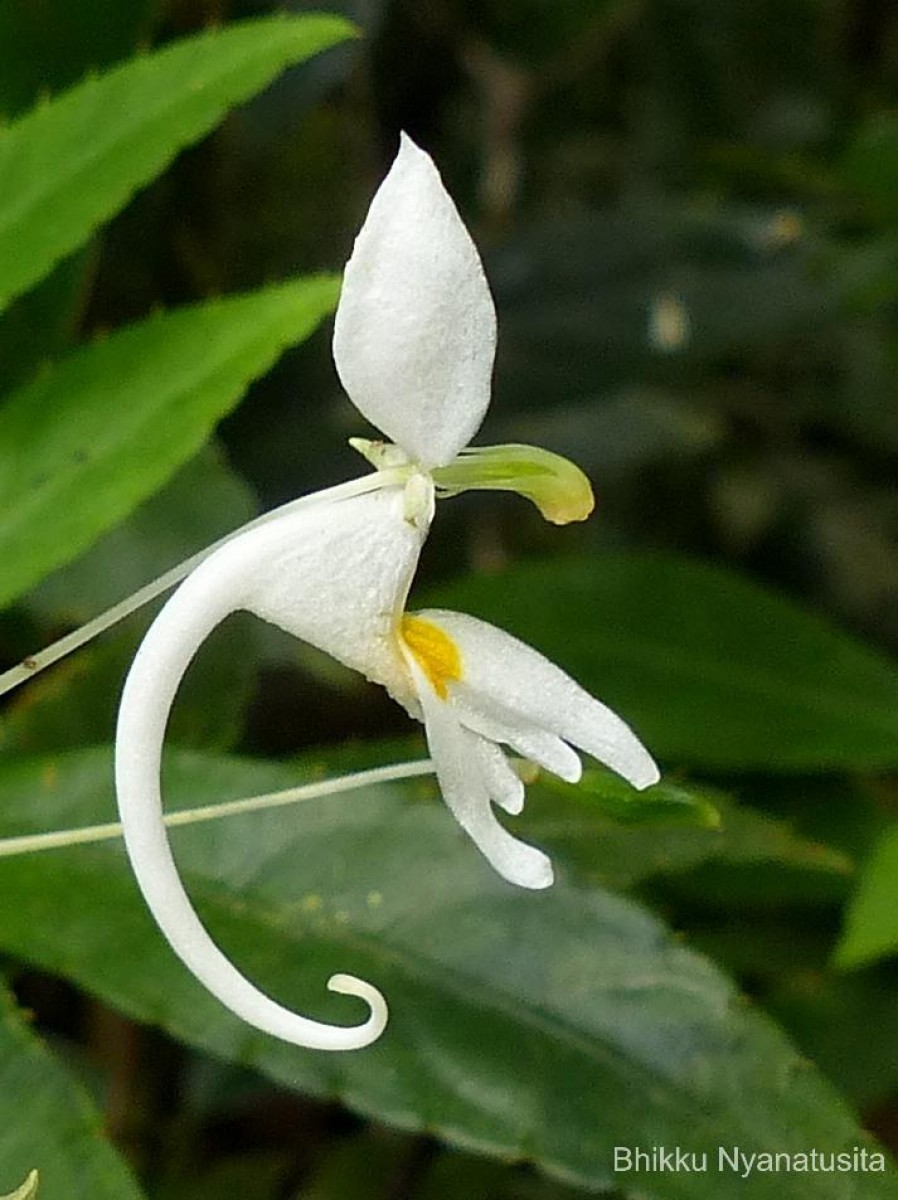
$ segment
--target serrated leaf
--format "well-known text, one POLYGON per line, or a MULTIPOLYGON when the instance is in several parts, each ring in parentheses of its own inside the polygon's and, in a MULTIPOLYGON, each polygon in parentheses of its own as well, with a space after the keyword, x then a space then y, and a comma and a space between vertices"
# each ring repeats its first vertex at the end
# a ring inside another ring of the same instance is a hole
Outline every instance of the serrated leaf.
POLYGON ((229 109, 264 88, 281 70, 349 37, 354 27, 336 16, 310 15, 248 21, 188 38, 150 54, 142 55, 43 104, 0 132, 0 177, 5 181, 0 200, 0 309, 47 274, 56 262, 73 251, 129 200, 135 191, 161 172, 178 151, 211 130, 229 109))
POLYGON ((335 304, 340 281, 324 276, 294 281, 152 317, 78 351, 48 373, 13 394, 0 412, 0 608, 18 596, 55 568, 71 560, 164 483, 176 469, 198 451, 216 422, 236 403, 251 380, 265 371, 285 348, 303 341, 335 304))
POLYGON ((85 5, 81 0, 45 0, 37 7, 29 0, 5 0, 0 6, 0 113, 7 117, 28 108, 41 93, 55 92, 78 81, 88 67, 98 68, 116 62, 135 49, 139 36, 148 36, 151 26, 151 0, 118 0, 114 6, 85 5))
MULTIPOLYGON (((720 1196, 721 1176, 662 1173, 622 1179, 612 1171, 614 1145, 679 1144, 699 1152, 732 1142, 747 1152, 849 1147, 869 1144, 845 1106, 769 1021, 746 1005, 714 967, 676 941, 653 916, 628 900, 562 880, 547 893, 528 894, 502 883, 478 856, 440 804, 413 802, 397 787, 382 787, 350 800, 332 800, 177 831, 176 852, 188 886, 222 947, 255 979, 279 999, 321 1019, 352 1022, 358 1006, 326 994, 323 983, 333 970, 352 969, 383 988, 392 1005, 392 1024, 379 1044, 353 1055, 316 1055, 279 1044, 243 1026, 211 1000, 174 959, 144 912, 120 850, 105 845, 0 861, 0 947, 66 976, 128 1012, 222 1058, 254 1066, 287 1086, 341 1099, 355 1109, 406 1129, 423 1130, 497 1157, 532 1161, 556 1176, 597 1188, 623 1184, 648 1197, 701 1199, 720 1196)), ((5 834, 109 817, 108 751, 5 764, 0 777, 0 826, 5 834)), ((174 806, 280 787, 297 781, 298 767, 174 753, 166 766, 167 791, 174 806)), ((738 1185, 750 1200, 865 1200, 898 1195, 894 1174, 754 1174, 738 1185)))
POLYGON ((651 751, 667 763, 714 769, 779 771, 887 768, 898 764, 898 667, 820 617, 730 571, 663 553, 605 553, 589 558, 570 558, 517 565, 501 573, 467 577, 429 592, 424 604, 461 610, 497 623, 561 665, 632 724, 651 751))
POLYGON ((85 622, 132 591, 179 563, 196 549, 213 542, 257 516, 258 506, 250 487, 231 468, 220 446, 214 440, 182 467, 151 497, 71 564, 55 572, 28 596, 29 610, 56 626, 85 622))
POLYGON ((81 1090, 31 1030, 4 987, 0 991, 0 1183, 4 1186, 26 1176, 24 1184, 2 1200, 29 1200, 36 1195, 49 1200, 57 1196, 72 1200, 140 1200, 141 1193, 121 1158, 103 1136, 100 1117, 81 1090))
POLYGON ((27 382, 41 369, 41 365, 61 357, 76 341, 77 326, 82 316, 93 275, 94 261, 89 249, 84 249, 63 260, 34 288, 17 299, 0 317, 0 357, 4 370, 2 390, 5 394, 27 382))

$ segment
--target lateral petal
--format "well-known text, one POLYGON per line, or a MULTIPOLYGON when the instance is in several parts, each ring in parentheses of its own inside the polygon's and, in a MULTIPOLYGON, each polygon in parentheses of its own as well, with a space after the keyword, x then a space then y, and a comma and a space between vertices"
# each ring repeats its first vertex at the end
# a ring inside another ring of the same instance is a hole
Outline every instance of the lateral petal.
POLYGON ((554 733, 533 723, 498 703, 494 698, 476 691, 463 682, 452 686, 451 701, 463 725, 485 739, 507 745, 523 757, 551 772, 567 782, 578 783, 582 775, 582 766, 578 755, 565 741, 554 733))
POLYGON ((403 134, 398 155, 374 198, 347 265, 335 323, 333 349, 337 370, 346 392, 364 416, 424 467, 447 465, 470 440, 481 423, 489 402, 496 335, 495 311, 478 253, 430 157, 403 134))
POLYGON ((480 760, 481 767, 491 800, 511 815, 517 815, 523 810, 525 790, 523 781, 512 768, 502 750, 495 743, 480 737, 477 741, 477 750, 480 760))
POLYGON ((553 878, 551 862, 541 851, 512 837, 496 819, 490 801, 490 778, 484 767, 480 749, 483 740, 460 723, 451 705, 438 697, 413 657, 409 654, 408 659, 424 714, 426 735, 443 796, 451 812, 499 874, 512 883, 531 889, 542 889, 551 885, 553 878))
POLYGON ((660 779, 656 764, 630 728, 609 708, 591 696, 568 675, 536 651, 504 631, 468 615, 441 610, 429 610, 416 615, 443 630, 461 652, 464 693, 480 705, 488 701, 582 749, 642 790, 660 779))

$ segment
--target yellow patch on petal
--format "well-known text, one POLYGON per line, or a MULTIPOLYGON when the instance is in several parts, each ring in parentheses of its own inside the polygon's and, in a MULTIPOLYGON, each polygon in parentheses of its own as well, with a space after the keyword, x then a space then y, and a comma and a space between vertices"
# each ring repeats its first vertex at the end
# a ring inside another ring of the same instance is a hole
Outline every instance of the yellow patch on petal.
POLYGON ((462 679, 462 658, 456 643, 440 628, 427 620, 404 614, 401 625, 401 634, 406 645, 412 653, 440 699, 447 699, 447 683, 462 679))

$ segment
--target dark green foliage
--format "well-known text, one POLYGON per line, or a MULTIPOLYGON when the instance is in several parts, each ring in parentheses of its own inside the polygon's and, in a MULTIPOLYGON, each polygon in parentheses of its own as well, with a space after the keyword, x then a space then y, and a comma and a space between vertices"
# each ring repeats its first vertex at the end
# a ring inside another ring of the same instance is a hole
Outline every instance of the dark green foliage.
MULTIPOLYGON (((898 762, 898 124, 894 115, 898 20, 890 5, 809 0, 347 0, 316 16, 313 3, 252 0, 0 1, 0 489, 0 670, 83 621, 268 506, 360 471, 344 439, 367 431, 337 386, 323 323, 337 301, 337 273, 403 127, 432 152, 482 251, 500 317, 494 403, 478 440, 535 442, 572 457, 593 476, 598 510, 586 526, 557 531, 513 497, 471 494, 441 505, 412 598, 491 619, 541 649, 630 721, 663 764, 663 783, 641 795, 591 765, 581 787, 536 779, 516 828, 553 855, 560 881, 548 894, 519 894, 493 877, 423 780, 178 830, 174 844, 192 894, 222 944, 261 985, 310 1015, 351 1022, 357 1008, 323 989, 332 969, 354 969, 386 990, 393 1020, 380 1044, 346 1058, 294 1051, 238 1025, 186 975, 148 919, 116 842, 0 859, 0 953, 23 1009, 2 993, 0 1196, 40 1168, 39 1200, 137 1198, 172 1200, 573 1200, 591 1190, 627 1196, 862 1199, 898 1195, 895 1172, 799 1173, 614 1175, 613 1146, 819 1150, 898 1144, 898 850, 894 772, 898 762)), ((190 807, 422 753, 401 710, 349 673, 255 621, 231 619, 196 659, 172 717, 167 800, 190 807)), ((110 742, 122 678, 146 621, 140 616, 6 699, 0 719, 0 838, 113 820, 110 742)))

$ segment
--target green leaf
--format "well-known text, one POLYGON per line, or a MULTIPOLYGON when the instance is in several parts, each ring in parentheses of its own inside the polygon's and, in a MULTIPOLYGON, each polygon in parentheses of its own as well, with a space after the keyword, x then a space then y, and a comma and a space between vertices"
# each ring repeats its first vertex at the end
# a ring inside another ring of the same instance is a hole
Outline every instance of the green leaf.
POLYGON ((0 1197, 0 1200, 34 1200, 37 1194, 39 1180, 39 1176, 37 1170, 32 1170, 21 1186, 11 1193, 6 1194, 4 1197, 0 1197))
POLYGON ((842 167, 842 174, 848 184, 867 194, 886 218, 893 220, 898 214, 896 199, 896 184, 898 180, 898 119, 893 112, 882 112, 869 117, 857 130, 848 148, 842 167))
POLYGON ((43 93, 54 92, 77 81, 88 67, 97 68, 111 64, 135 49, 139 36, 147 36, 152 23, 151 0, 117 0, 114 5, 83 4, 83 0, 42 0, 39 6, 30 0, 3 0, 0 4, 0 112, 7 117, 28 107, 43 93))
POLYGON ((128 518, 100 538, 86 553, 48 578, 29 595, 29 609, 55 626, 81 624, 202 548, 257 516, 257 503, 249 487, 230 467, 220 447, 214 442, 206 446, 172 476, 166 484, 131 513, 128 518))
POLYGON ((638 791, 607 771, 586 769, 577 784, 570 784, 548 773, 541 773, 540 780, 543 787, 571 799, 594 804, 596 808, 614 820, 627 824, 646 824, 680 822, 710 829, 720 829, 721 817, 718 805, 710 795, 688 790, 671 784, 663 783, 642 791, 638 791))
POLYGON ((845 926, 835 954, 836 965, 845 968, 856 968, 898 951, 898 823, 885 830, 861 871, 858 887, 845 915, 845 926))
POLYGON ((6 393, 25 383, 39 371, 42 365, 61 357, 76 341, 77 326, 83 314, 93 275, 94 257, 88 248, 63 259, 40 284, 14 302, 0 317, 0 360, 4 368, 2 391, 6 393))
POLYGON ((193 306, 151 318, 82 349, 15 394, 0 411, 0 607, 19 596, 51 570, 71 560, 164 483, 175 469, 197 452, 214 425, 237 401, 251 380, 266 371, 284 349, 305 339, 335 304, 339 285, 333 277, 314 277, 272 286, 257 292, 193 306))
POLYGON ((177 152, 212 129, 229 109, 262 89, 283 69, 349 37, 354 29, 340 17, 318 15, 249 21, 195 36, 128 62, 98 78, 89 79, 55 100, 44 103, 0 133, 0 177, 5 181, 0 200, 0 309, 47 274, 55 263, 81 245, 90 234, 127 203, 135 191, 160 173, 177 152))
POLYGON ((782 771, 887 768, 898 764, 898 668, 825 620, 731 572, 663 553, 605 553, 589 558, 573 558, 523 564, 500 573, 465 578, 427 593, 426 605, 453 608, 493 621, 537 648, 623 716, 662 761, 712 769, 782 771))
MULTIPOLYGON (((833 977, 821 962, 810 968, 796 962, 793 925, 792 969, 784 968, 768 1001, 779 1019, 787 1023, 802 1048, 862 1111, 872 1111, 875 1105, 887 1104, 898 1085, 898 1021, 896 1017, 894 981, 873 971, 833 977)), ((786 935, 782 944, 789 946, 786 935)))
MULTIPOLYGON (((155 22, 152 0, 118 0, 112 5, 83 4, 83 0, 44 0, 37 6, 30 0, 0 0, 0 112, 3 120, 22 112, 41 97, 75 83, 89 71, 113 64, 134 51, 140 38, 147 39, 155 22)), ((59 357, 73 340, 93 276, 96 256, 88 245, 59 262, 51 273, 0 316, 0 361, 3 365, 3 390, 9 390, 33 375, 40 363, 59 357)))
MULTIPOLYGON (((215 447, 207 446, 161 489, 77 561, 56 572, 29 596, 29 613, 40 614, 51 630, 81 624, 195 552, 251 519, 256 507, 247 487, 233 473, 215 447)), ((140 614, 14 693, 0 720, 0 751, 43 752, 112 739, 121 687, 147 619, 140 614)), ((241 718, 252 691, 258 664, 257 635, 266 627, 244 614, 234 614, 217 637, 202 648, 181 692, 169 734, 176 743, 225 750, 233 745, 241 728, 241 718)), ((22 646, 22 657, 32 647, 22 646)))
POLYGON ((735 871, 763 870, 798 877, 808 886, 844 890, 852 868, 851 860, 839 851, 796 834, 787 824, 737 804, 718 790, 662 783, 641 794, 608 773, 587 773, 587 791, 581 793, 578 785, 565 785, 544 774, 528 792, 528 801, 521 822, 523 834, 575 870, 580 878, 622 890, 656 877, 679 875, 703 865, 715 866, 729 878, 735 871))
POLYGON ((28 1027, 5 988, 0 988, 0 1179, 0 1186, 6 1186, 28 1175, 21 1187, 2 1200, 29 1200, 37 1194, 48 1199, 65 1196, 66 1200, 140 1200, 140 1193, 122 1159, 103 1137, 100 1117, 81 1090, 28 1027), (40 1176, 40 1188, 37 1192, 37 1172, 40 1176))
MULTIPOLYGON (((334 970, 351 969, 385 989, 393 1014, 386 1036, 363 1053, 324 1056, 286 1046, 244 1027, 210 999, 176 961, 145 914, 120 849, 105 845, 0 861, 0 947, 63 974, 127 1012, 219 1057, 256 1067, 286 1086, 341 1099, 358 1111, 498 1157, 535 1162, 550 1174, 594 1188, 624 1185, 652 1198, 716 1198, 729 1180, 717 1174, 614 1176, 614 1145, 679 1145, 715 1156, 720 1144, 756 1151, 838 1150, 869 1143, 843 1103, 767 1019, 744 1003, 714 967, 674 939, 656 919, 631 901, 563 880, 540 895, 513 889, 494 876, 439 803, 420 803, 399 787, 382 787, 350 800, 335 799, 176 831, 176 853, 188 886, 218 941, 249 975, 283 1002, 322 1019, 350 1023, 361 1015, 353 1002, 327 995, 323 983, 334 970)), ((102 750, 6 764, 0 776, 0 829, 8 834, 110 817, 109 752, 102 750)), ((202 755, 174 754, 168 760, 165 781, 173 807, 282 787, 310 770, 202 755)), ((898 1184, 891 1174, 754 1174, 738 1187, 751 1200, 861 1200, 898 1195, 898 1184)))

